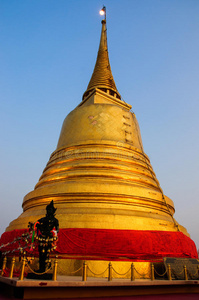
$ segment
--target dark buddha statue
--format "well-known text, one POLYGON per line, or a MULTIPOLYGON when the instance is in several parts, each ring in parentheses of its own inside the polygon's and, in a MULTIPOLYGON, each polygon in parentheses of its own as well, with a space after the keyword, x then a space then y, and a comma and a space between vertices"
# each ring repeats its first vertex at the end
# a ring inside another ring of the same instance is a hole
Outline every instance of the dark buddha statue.
POLYGON ((59 222, 55 217, 56 208, 54 206, 53 200, 52 200, 49 205, 46 206, 46 216, 38 220, 36 225, 38 233, 38 240, 39 246, 38 244, 39 256, 39 268, 38 273, 42 273, 46 271, 46 265, 49 259, 49 255, 51 251, 52 251, 56 248, 55 244, 57 239, 57 234, 59 230, 59 222))

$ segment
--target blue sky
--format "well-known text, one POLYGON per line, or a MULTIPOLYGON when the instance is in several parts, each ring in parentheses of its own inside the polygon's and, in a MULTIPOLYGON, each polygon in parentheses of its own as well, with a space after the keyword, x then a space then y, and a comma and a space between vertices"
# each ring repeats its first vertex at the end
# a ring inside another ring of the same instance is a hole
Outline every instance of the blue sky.
POLYGON ((164 193, 174 201, 176 210, 175 217, 179 223, 186 227, 199 249, 199 236, 198 232, 199 222, 198 214, 199 210, 199 140, 198 136, 199 122, 199 0, 109 0, 105 2, 89 0, 0 0, 0 38, 1 42, 0 53, 1 68, 0 75, 0 138, 1 142, 0 153, 0 195, 1 199, 0 222, 0 235, 4 231, 8 224, 22 212, 21 204, 24 196, 34 188, 51 154, 56 148, 63 120, 67 114, 79 104, 90 79, 95 64, 101 31, 101 18, 98 12, 104 4, 107 8, 107 21, 109 54, 112 71, 117 87, 124 100, 131 105, 139 121, 145 153, 149 156, 153 167, 164 193))

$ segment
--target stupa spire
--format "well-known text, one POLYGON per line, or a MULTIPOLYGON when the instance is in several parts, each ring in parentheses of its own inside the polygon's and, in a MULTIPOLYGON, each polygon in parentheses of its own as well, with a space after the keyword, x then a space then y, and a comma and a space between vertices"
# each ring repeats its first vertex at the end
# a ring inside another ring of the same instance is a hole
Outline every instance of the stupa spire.
POLYGON ((94 70, 89 83, 86 91, 83 96, 84 100, 88 95, 90 91, 96 88, 97 88, 101 89, 110 93, 110 94, 115 93, 117 98, 121 99, 121 97, 117 90, 115 82, 112 73, 109 60, 107 41, 107 34, 106 21, 104 18, 101 23, 102 23, 102 26, 101 35, 98 53, 94 70))

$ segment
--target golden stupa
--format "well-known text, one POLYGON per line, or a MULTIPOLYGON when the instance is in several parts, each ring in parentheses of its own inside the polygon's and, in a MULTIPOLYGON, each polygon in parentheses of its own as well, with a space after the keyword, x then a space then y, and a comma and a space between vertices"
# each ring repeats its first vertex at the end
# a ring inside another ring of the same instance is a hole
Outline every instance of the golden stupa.
POLYGON ((173 201, 164 195, 151 165, 148 157, 144 152, 138 123, 130 105, 123 101, 116 87, 110 67, 107 44, 106 20, 102 20, 102 29, 98 54, 93 74, 80 104, 65 118, 56 150, 52 154, 34 190, 26 195, 23 202, 23 213, 8 226, 4 235, 12 231, 26 229, 29 221, 35 222, 45 214, 46 205, 53 199, 57 210, 56 217, 59 221, 60 227, 60 235, 59 240, 60 248, 59 257, 66 258, 71 267, 65 268, 65 272, 73 271, 74 261, 86 259, 96 259, 106 261, 135 259, 139 261, 147 261, 153 258, 160 259, 165 256, 196 257, 196 249, 185 228, 176 222, 173 216, 175 211, 173 201))

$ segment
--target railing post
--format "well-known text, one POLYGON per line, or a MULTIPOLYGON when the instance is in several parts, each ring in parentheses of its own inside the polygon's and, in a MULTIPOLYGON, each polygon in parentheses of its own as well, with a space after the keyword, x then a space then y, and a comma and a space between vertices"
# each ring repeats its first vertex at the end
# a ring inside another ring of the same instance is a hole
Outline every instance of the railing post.
POLYGON ((53 275, 52 280, 55 281, 57 280, 57 273, 58 261, 57 257, 58 259, 58 256, 56 256, 54 262, 53 275))
POLYGON ((184 279, 187 280, 188 280, 187 269, 186 265, 184 265, 184 279))
POLYGON ((19 278, 19 280, 23 280, 24 278, 24 274, 26 261, 26 257, 24 256, 22 260, 22 266, 19 278))
POLYGON ((13 278, 13 274, 15 263, 15 257, 12 257, 11 264, 10 273, 9 274, 9 278, 13 278))
POLYGON ((87 279, 87 264, 85 260, 83 263, 82 279, 82 281, 86 281, 87 279))
POLYGON ((108 281, 112 281, 112 266, 111 261, 108 266, 108 281))
POLYGON ((168 280, 172 280, 171 271, 171 267, 169 263, 168 265, 168 280))
POLYGON ((3 276, 5 268, 6 268, 7 259, 6 255, 3 260, 3 263, 1 273, 0 275, 3 276))
POLYGON ((154 264, 152 262, 151 267, 151 280, 153 281, 155 279, 154 274, 154 264))
POLYGON ((131 281, 134 281, 135 279, 135 268, 133 262, 131 265, 131 281))

